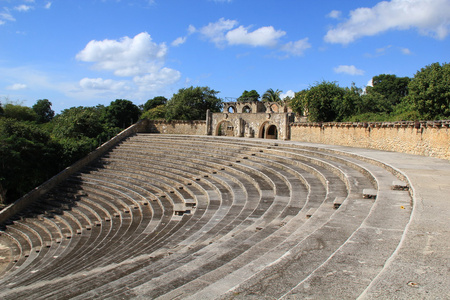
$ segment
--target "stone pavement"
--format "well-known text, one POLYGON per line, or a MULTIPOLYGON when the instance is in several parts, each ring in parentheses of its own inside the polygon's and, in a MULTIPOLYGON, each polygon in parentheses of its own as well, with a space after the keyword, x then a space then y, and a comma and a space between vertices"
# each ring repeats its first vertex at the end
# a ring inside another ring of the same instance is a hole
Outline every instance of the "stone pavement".
POLYGON ((413 191, 413 211, 410 222, 396 251, 387 262, 383 270, 368 287, 359 299, 450 299, 450 161, 420 156, 391 152, 364 149, 304 143, 302 144, 350 152, 378 160, 390 165, 405 174, 411 183, 413 191))

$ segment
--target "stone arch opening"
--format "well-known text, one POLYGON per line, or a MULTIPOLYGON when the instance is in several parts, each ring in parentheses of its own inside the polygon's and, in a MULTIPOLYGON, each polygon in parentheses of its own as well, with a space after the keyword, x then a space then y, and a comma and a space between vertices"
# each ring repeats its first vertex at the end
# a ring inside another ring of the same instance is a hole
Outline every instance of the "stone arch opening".
POLYGON ((272 125, 268 126, 265 138, 268 139, 278 139, 278 130, 276 126, 275 125, 272 125))
POLYGON ((229 114, 230 113, 235 113, 236 112, 236 108, 233 106, 229 106, 227 110, 229 114))
POLYGON ((216 128, 216 136, 235 136, 234 132, 234 128, 233 124, 229 121, 223 121, 219 123, 216 128))
POLYGON ((242 112, 245 113, 251 113, 252 111, 251 107, 247 105, 243 107, 242 112))

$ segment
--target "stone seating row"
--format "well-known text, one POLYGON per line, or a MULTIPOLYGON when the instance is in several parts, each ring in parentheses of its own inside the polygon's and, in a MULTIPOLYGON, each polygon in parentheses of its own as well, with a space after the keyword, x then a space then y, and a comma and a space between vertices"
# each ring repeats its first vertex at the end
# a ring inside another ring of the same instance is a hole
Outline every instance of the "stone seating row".
MULTIPOLYGON (((1 294, 8 297, 31 295, 34 285, 60 277, 56 283, 39 291, 40 296, 71 296, 89 297, 113 295, 125 296, 144 295, 151 297, 172 296, 179 292, 184 296, 202 295, 220 285, 235 290, 239 284, 230 284, 227 279, 230 273, 240 277, 251 287, 252 280, 263 277, 275 260, 292 263, 287 257, 310 243, 317 235, 326 236, 340 226, 347 229, 317 262, 326 260, 347 243, 345 237, 349 239, 372 212, 377 200, 362 200, 362 188, 378 188, 380 175, 371 173, 372 165, 353 158, 343 158, 338 154, 323 153, 319 159, 315 154, 309 156, 302 150, 269 143, 246 142, 239 146, 240 141, 218 139, 167 137, 148 135, 137 135, 116 148, 101 160, 101 168, 87 168, 77 183, 87 194, 80 201, 84 217, 78 214, 69 220, 78 220, 73 228, 86 228, 85 220, 97 220, 106 211, 112 217, 114 209, 104 209, 102 213, 88 201, 95 202, 109 194, 109 202, 120 194, 120 199, 127 199, 135 225, 124 231, 120 222, 112 218, 110 224, 122 232, 120 237, 101 225, 96 236, 86 230, 79 239, 86 233, 86 242, 76 242, 77 236, 71 241, 74 247, 61 253, 63 266, 42 276, 36 272, 25 281, 29 288, 17 293, 11 290, 1 294), (195 203, 195 209, 180 216, 175 215, 175 207, 184 201, 184 205, 195 203), (99 279, 95 271, 100 268, 110 268, 111 272, 99 279), (337 210, 333 208, 336 197, 344 198, 337 210), (89 245, 106 245, 102 252, 89 245), (69 284, 64 275, 78 278, 69 284), (351 219, 352 226, 343 226, 342 221, 351 219), (137 246, 131 248, 124 245, 127 241, 137 246), (163 234, 155 232, 163 228, 168 230, 163 234), (312 208, 314 212, 308 220, 307 215, 312 208), (93 272, 81 278, 83 271, 93 272), (76 295, 70 287, 77 287, 76 295), (259 265, 258 273, 253 269, 259 265)), ((19 277, 10 282, 21 287, 19 277)), ((292 291, 299 287, 291 283, 292 291)), ((293 276, 292 281, 299 280, 299 276, 293 276)), ((229 290, 221 289, 222 294, 229 290)), ((31 270, 32 266, 23 269, 31 270)))

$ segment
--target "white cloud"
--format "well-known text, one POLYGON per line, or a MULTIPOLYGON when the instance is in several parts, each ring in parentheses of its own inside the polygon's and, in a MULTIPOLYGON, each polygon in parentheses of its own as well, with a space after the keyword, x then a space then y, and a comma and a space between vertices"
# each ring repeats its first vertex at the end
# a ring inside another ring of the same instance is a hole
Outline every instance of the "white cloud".
POLYGON ((157 91, 160 87, 167 86, 176 82, 180 79, 181 75, 179 71, 168 68, 163 68, 157 72, 152 73, 142 76, 137 76, 133 78, 133 82, 139 86, 139 90, 144 91, 157 91))
POLYGON ((210 23, 198 30, 205 37, 213 42, 219 47, 223 47, 226 40, 225 33, 230 30, 237 26, 238 22, 234 20, 225 20, 223 17, 216 22, 214 23, 210 23))
POLYGON ((265 47, 276 48, 281 51, 285 52, 289 55, 302 56, 305 50, 311 47, 308 38, 296 41, 292 41, 284 44, 280 42, 281 38, 285 36, 286 32, 281 30, 277 30, 272 26, 266 26, 250 31, 250 27, 238 26, 238 22, 235 20, 227 20, 221 17, 217 22, 208 24, 198 30, 191 25, 188 31, 191 34, 198 31, 203 37, 214 43, 217 47, 222 48, 226 46, 243 45, 258 47, 265 47))
POLYGON ((303 55, 305 50, 311 48, 311 44, 308 42, 308 38, 307 38, 294 42, 289 42, 281 47, 281 51, 282 50, 288 53, 296 56, 300 56, 303 55))
POLYGON ((390 30, 405 30, 415 28, 423 35, 429 35, 439 39, 443 39, 449 34, 450 24, 450 0, 393 0, 380 2, 371 8, 359 8, 350 12, 350 16, 348 20, 339 24, 333 29, 329 30, 324 38, 326 42, 333 43, 339 43, 345 45, 365 36, 372 36, 390 30))
POLYGON ((26 5, 21 5, 14 7, 14 10, 22 12, 25 12, 33 8, 33 7, 26 5))
POLYGON ((86 62, 93 62, 95 68, 101 70, 112 71, 117 76, 133 76, 145 74, 159 68, 163 62, 167 53, 167 46, 163 43, 159 45, 153 42, 149 34, 144 32, 137 35, 133 38, 125 37, 118 41, 116 40, 90 41, 83 50, 79 52, 76 56, 78 60, 86 62))
POLYGON ((85 89, 100 90, 116 90, 129 89, 127 88, 126 87, 126 82, 124 81, 115 81, 110 79, 94 78, 82 78, 79 83, 81 88, 85 89))
POLYGON ((353 65, 341 65, 335 68, 334 67, 334 72, 337 73, 342 73, 350 75, 364 75, 365 72, 363 70, 359 69, 358 69, 353 65))
MULTIPOLYGON (((143 91, 157 91, 162 89, 167 86, 176 82, 180 79, 181 73, 176 70, 164 67, 165 60, 167 53, 167 47, 164 43, 158 44, 153 41, 148 33, 144 32, 132 38, 127 37, 117 40, 90 41, 83 50, 76 55, 76 58, 81 61, 94 63, 94 68, 103 71, 110 71, 116 76, 130 78, 118 81, 110 79, 96 78, 83 78, 79 83, 79 87, 84 90, 101 91, 118 91, 129 90, 128 97, 132 95, 139 97, 139 93, 143 91)), ((183 37, 174 41, 173 44, 179 43, 183 42, 183 37)))
POLYGON ((7 8, 4 8, 3 12, 0 12, 0 25, 2 25, 6 23, 8 21, 15 21, 15 19, 11 14, 7 8))
POLYGON ((237 28, 227 32, 225 37, 227 41, 230 45, 242 45, 259 46, 272 47, 277 45, 280 38, 286 34, 286 32, 280 30, 276 30, 271 26, 262 27, 257 29, 252 32, 248 32, 248 29, 241 26, 237 28))
POLYGON ((178 37, 178 38, 174 40, 171 44, 171 45, 175 47, 185 43, 187 39, 187 37, 178 37))
POLYGON ((193 25, 189 25, 188 30, 188 34, 192 34, 196 32, 197 30, 193 25))
POLYGON ((280 95, 280 98, 283 99, 287 97, 293 98, 295 96, 295 92, 291 90, 289 90, 285 93, 281 93, 280 95))
POLYGON ((327 17, 335 19, 339 19, 341 17, 342 13, 341 11, 336 10, 332 10, 327 16, 327 17))
POLYGON ((18 90, 22 90, 27 88, 27 85, 22 83, 18 83, 14 84, 10 86, 6 87, 6 89, 11 90, 17 91, 18 90))
POLYGON ((47 2, 47 4, 43 7, 46 9, 50 9, 52 4, 52 2, 47 2))
POLYGON ((413 53, 409 50, 411 49, 405 48, 400 48, 400 51, 405 55, 410 55, 413 53))

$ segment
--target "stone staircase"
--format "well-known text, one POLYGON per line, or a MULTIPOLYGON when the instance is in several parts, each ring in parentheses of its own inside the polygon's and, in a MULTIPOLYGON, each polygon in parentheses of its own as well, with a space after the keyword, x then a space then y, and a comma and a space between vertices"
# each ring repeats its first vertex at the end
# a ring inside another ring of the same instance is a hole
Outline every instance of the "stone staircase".
POLYGON ((394 190, 392 185, 408 187, 409 183, 402 174, 383 163, 350 153, 272 140, 166 135, 138 134, 130 137, 46 195, 37 203, 9 223, 0 236, 0 243, 9 249, 8 260, 0 274, 0 298, 5 299, 29 298, 40 299, 104 299, 145 298, 175 299, 324 298, 354 299, 361 295, 383 269, 387 261, 398 247, 411 216, 411 197, 407 189, 394 190), (375 198, 367 198, 367 193, 374 190, 375 198))

